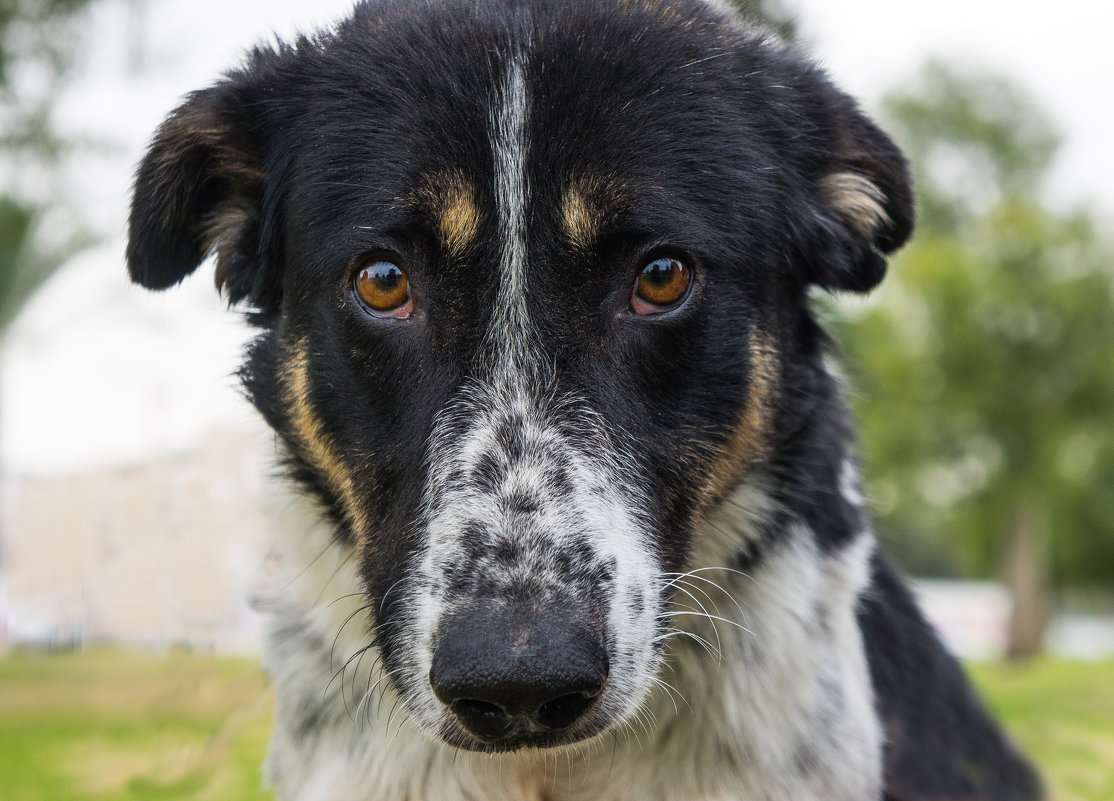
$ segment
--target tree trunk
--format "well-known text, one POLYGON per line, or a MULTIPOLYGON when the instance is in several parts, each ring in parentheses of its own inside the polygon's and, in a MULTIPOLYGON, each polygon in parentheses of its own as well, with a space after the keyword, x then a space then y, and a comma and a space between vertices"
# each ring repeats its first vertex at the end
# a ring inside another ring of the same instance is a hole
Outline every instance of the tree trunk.
POLYGON ((1031 657, 1041 651, 1044 637, 1050 618, 1050 600, 1048 550, 1040 530, 1040 517, 1031 505, 1023 503, 1018 509, 1011 527, 1005 553, 1005 580, 1012 599, 1012 611, 1008 630, 1007 655, 1011 660, 1031 657))

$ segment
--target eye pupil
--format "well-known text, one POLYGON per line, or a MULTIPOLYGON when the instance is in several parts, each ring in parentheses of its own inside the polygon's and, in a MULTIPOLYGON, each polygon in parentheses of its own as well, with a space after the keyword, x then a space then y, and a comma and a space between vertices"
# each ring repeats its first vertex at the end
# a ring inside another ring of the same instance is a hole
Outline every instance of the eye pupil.
POLYGON ((671 260, 657 260, 648 266, 643 272, 648 282, 657 286, 666 286, 674 276, 676 263, 671 260))
POLYGON ((394 265, 381 262, 373 266, 371 278, 382 291, 390 291, 396 288, 403 279, 401 271, 394 265))
POLYGON ((379 260, 362 267, 354 278, 354 289, 362 304, 376 316, 393 317, 407 317, 412 307, 408 281, 405 274, 399 266, 389 261, 379 260))
POLYGON ((680 303, 687 295, 692 279, 691 271, 684 263, 677 259, 669 257, 662 257, 649 262, 642 270, 637 279, 631 303, 635 311, 640 314, 652 314, 666 311, 680 303))

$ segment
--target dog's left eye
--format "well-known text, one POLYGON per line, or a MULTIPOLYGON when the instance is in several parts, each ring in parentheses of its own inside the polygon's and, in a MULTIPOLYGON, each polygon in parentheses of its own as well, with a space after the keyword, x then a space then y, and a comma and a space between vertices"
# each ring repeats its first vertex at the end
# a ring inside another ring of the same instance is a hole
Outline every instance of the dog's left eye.
POLYGON ((413 307, 408 280, 403 270, 391 261, 377 260, 366 264, 357 272, 353 279, 353 288, 362 305, 372 314, 379 317, 404 318, 408 317, 413 307))
POLYGON ((680 260, 670 257, 660 257, 649 262, 642 270, 636 280, 631 300, 632 307, 637 314, 654 314, 664 312, 676 307, 686 298, 692 283, 692 271, 680 260))

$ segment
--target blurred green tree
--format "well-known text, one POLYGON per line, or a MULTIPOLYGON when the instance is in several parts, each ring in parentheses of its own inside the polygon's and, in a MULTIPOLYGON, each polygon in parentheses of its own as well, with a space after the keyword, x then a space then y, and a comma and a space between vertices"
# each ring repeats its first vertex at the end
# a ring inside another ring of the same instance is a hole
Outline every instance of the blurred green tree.
POLYGON ((72 59, 80 33, 80 11, 94 0, 0 0, 0 193, 0 339, 30 294, 87 238, 79 234, 49 246, 38 241, 34 232, 47 198, 20 191, 20 174, 31 171, 36 183, 43 183, 64 150, 64 144, 52 131, 50 111, 62 78, 72 59))
POLYGON ((837 334, 857 367, 855 407, 862 421, 862 446, 872 496, 878 501, 878 529, 911 570, 1005 579, 1015 599, 1009 650, 1019 656, 1038 649, 1047 619, 1049 583, 1114 581, 1114 252, 1090 213, 1054 211, 1042 199, 1042 186, 1059 141, 1047 116, 1010 81, 931 62, 912 85, 883 102, 890 129, 912 160, 918 184, 919 228, 876 295, 861 305, 841 303, 837 334))
POLYGON ((31 198, 20 192, 13 177, 19 169, 49 170, 64 150, 64 143, 52 132, 50 111, 63 75, 71 62, 80 33, 80 12, 93 0, 0 0, 0 166, 7 188, 0 191, 0 335, 32 292, 57 266, 78 242, 61 243, 47 250, 34 239, 35 224, 42 211, 43 197, 31 198))
POLYGON ((747 19, 753 20, 774 30, 784 41, 792 41, 796 39, 798 34, 796 20, 787 10, 781 0, 727 0, 747 19))
POLYGON ((0 197, 0 333, 4 330, 25 291, 20 285, 25 272, 21 267, 25 263, 24 250, 26 246, 34 214, 27 208, 9 198, 0 197))

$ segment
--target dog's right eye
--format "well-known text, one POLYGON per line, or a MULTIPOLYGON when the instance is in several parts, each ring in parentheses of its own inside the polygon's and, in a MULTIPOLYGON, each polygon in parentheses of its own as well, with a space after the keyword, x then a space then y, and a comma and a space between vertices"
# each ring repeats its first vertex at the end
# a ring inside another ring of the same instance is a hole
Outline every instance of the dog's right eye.
POLYGON ((662 313, 676 307, 687 297, 692 283, 692 271, 680 260, 669 257, 660 257, 651 261, 645 266, 637 277, 631 299, 631 304, 635 312, 642 315, 662 313))
POLYGON ((363 307, 374 316, 403 319, 409 316, 413 307, 408 280, 403 270, 392 262, 384 260, 375 260, 364 265, 358 270, 353 279, 353 289, 363 307))

